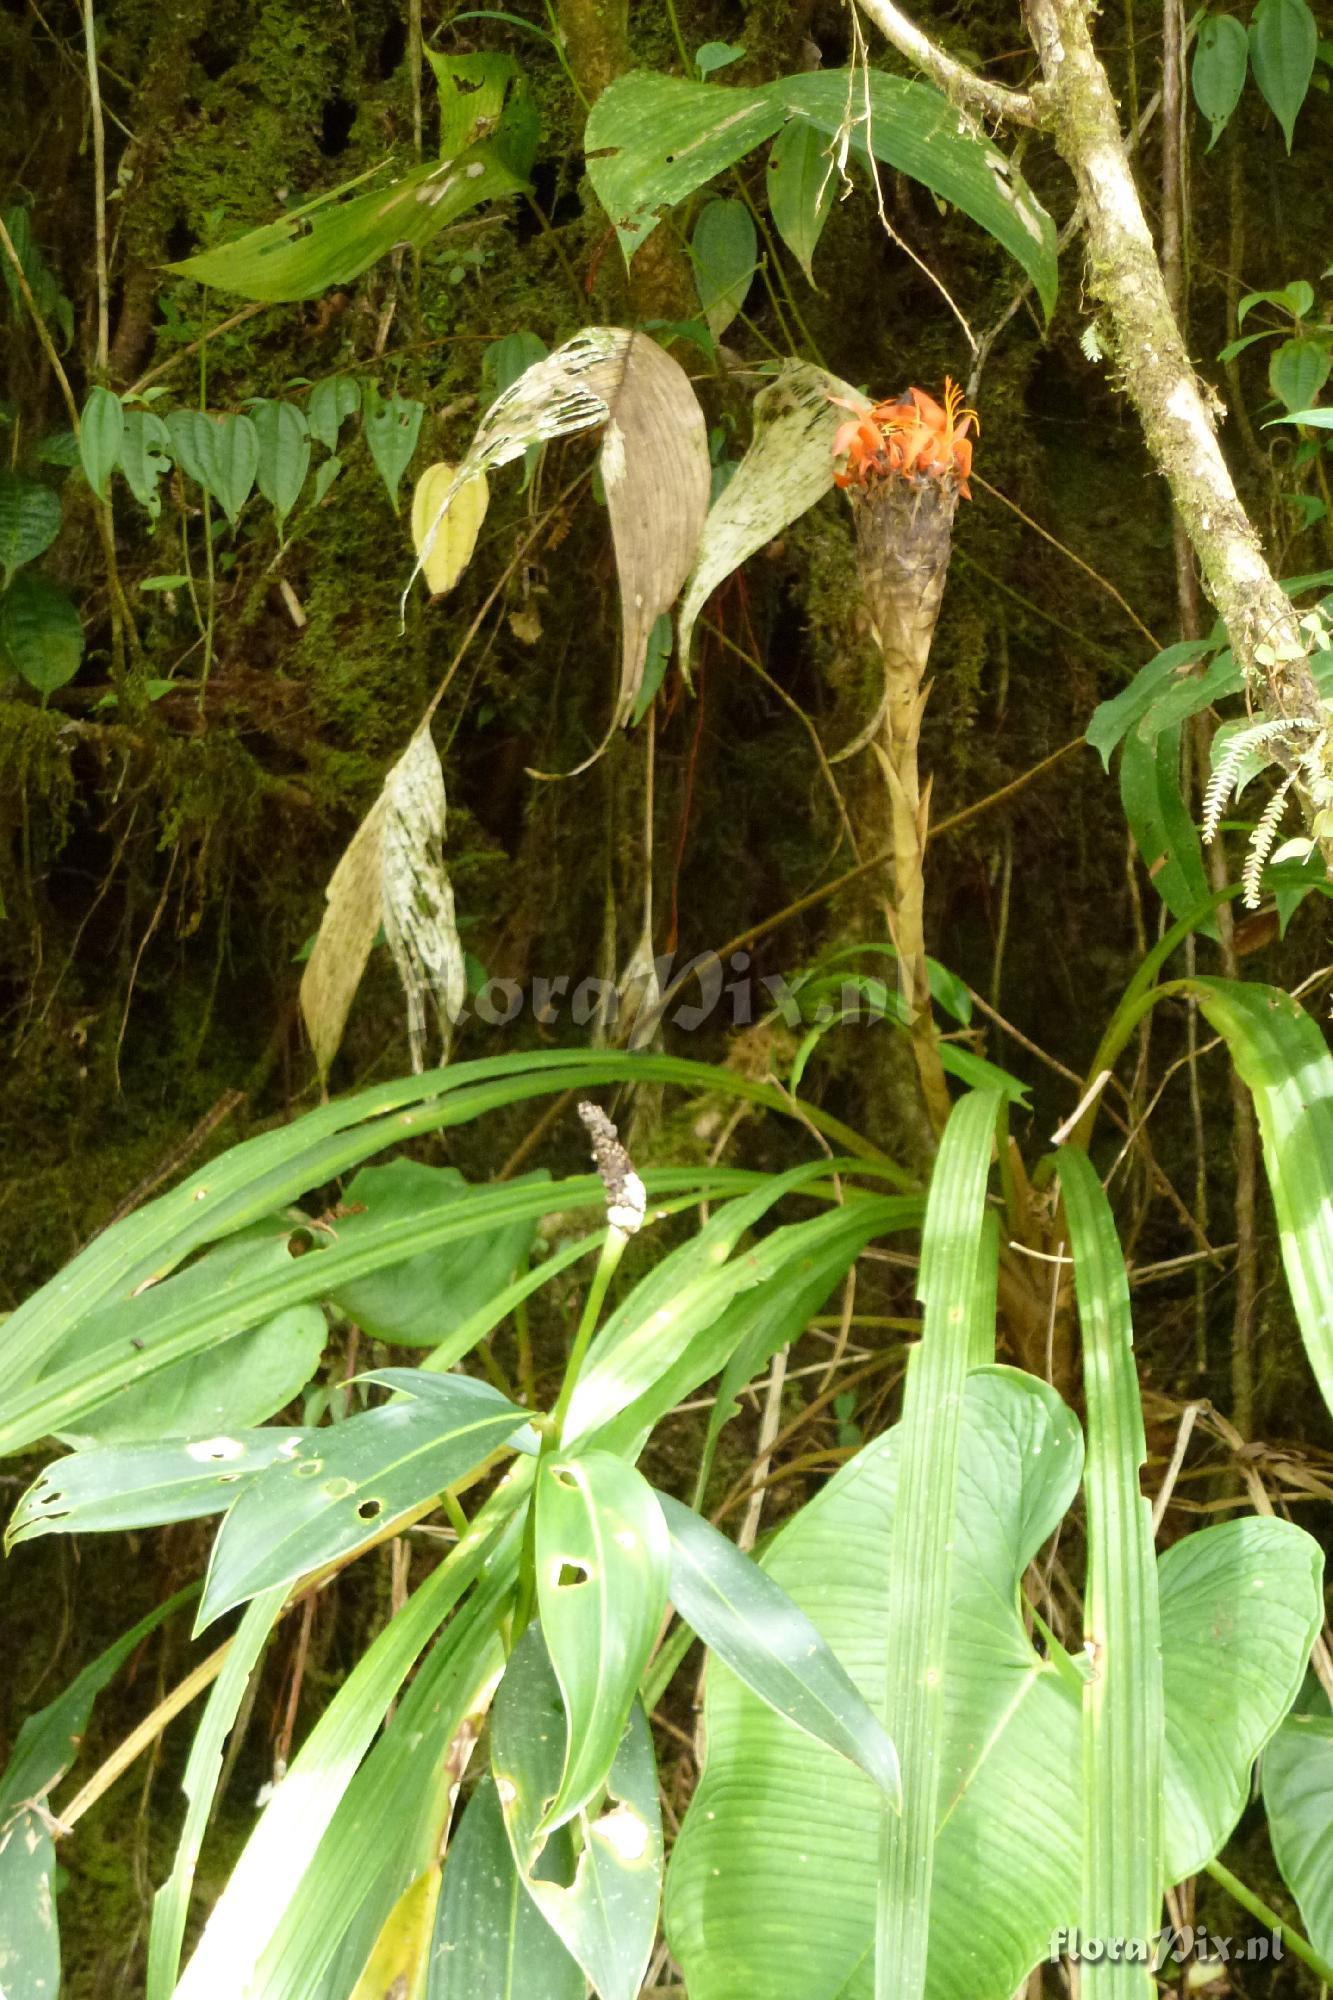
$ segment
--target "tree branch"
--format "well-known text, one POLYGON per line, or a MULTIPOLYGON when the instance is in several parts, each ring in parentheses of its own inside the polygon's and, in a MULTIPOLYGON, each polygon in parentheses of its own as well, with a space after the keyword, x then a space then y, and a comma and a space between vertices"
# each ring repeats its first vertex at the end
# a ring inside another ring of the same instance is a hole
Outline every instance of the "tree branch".
POLYGON ((987 118, 1032 126, 1042 123, 1041 108, 1035 96, 987 81, 946 53, 894 4, 894 0, 856 0, 862 11, 901 54, 923 72, 955 103, 987 118))

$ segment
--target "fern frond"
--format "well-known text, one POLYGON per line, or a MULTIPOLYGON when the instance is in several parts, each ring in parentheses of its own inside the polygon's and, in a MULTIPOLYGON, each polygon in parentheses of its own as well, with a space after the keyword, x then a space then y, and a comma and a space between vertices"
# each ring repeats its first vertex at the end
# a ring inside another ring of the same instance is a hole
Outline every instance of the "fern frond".
POLYGON ((1293 774, 1286 778, 1270 799, 1253 832, 1243 870, 1244 902, 1249 909, 1259 906, 1262 873, 1274 846, 1290 790, 1295 780, 1293 774))

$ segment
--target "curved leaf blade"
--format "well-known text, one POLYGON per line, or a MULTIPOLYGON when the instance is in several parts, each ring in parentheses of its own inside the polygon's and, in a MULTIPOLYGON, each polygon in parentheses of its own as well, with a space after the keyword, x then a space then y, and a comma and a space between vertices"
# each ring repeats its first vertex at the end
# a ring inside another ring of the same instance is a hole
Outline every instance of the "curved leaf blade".
POLYGON ((695 1512, 661 1492, 657 1495, 671 1538, 670 1597, 680 1615, 712 1652, 773 1710, 868 1773, 895 1805, 901 1804, 898 1759, 890 1738, 816 1628, 766 1572, 695 1512))
POLYGON ((651 1736, 641 1706, 634 1705, 608 1777, 612 1803, 596 1817, 580 1813, 575 1834, 581 1845, 573 1880, 567 1887, 538 1873, 551 1838, 540 1831, 546 1806, 558 1786, 561 1769, 559 1685, 535 1623, 512 1653, 495 1703, 491 1742, 492 1766, 511 1850, 529 1895, 604 2000, 636 2000, 656 1935, 663 1848, 657 1782, 651 1736))
MULTIPOLYGON (((586 1978, 523 1885, 513 1857, 493 1778, 485 1777, 478 1786, 450 1843, 424 2000, 534 2000, 586 2000, 586 1978)), ((556 1880, 573 1865, 556 1851, 569 1843, 567 1835, 552 1841, 542 1861, 556 1880)))
POLYGON ((542 1633, 563 1702, 566 1719, 566 1752, 558 1786, 535 1830, 535 1837, 546 1835, 570 1820, 600 1794, 618 1750, 667 1601, 670 1547, 662 1512, 652 1488, 634 1469, 609 1453, 592 1450, 579 1456, 551 1455, 539 1463, 534 1494, 536 1586, 542 1633))
POLYGON ((307 1434, 301 1429, 269 1427, 199 1438, 98 1446, 74 1452, 48 1465, 18 1503, 5 1534, 5 1549, 50 1534, 134 1529, 201 1517, 229 1509, 243 1484, 292 1451, 307 1434))
POLYGON ((289 1584, 377 1538, 396 1519, 464 1476, 523 1425, 526 1414, 486 1383, 460 1376, 431 1379, 432 1395, 419 1401, 395 1402, 308 1435, 295 1452, 269 1468, 242 1492, 220 1531, 211 1556, 196 1628, 201 1630, 223 1612, 279 1582, 289 1584))

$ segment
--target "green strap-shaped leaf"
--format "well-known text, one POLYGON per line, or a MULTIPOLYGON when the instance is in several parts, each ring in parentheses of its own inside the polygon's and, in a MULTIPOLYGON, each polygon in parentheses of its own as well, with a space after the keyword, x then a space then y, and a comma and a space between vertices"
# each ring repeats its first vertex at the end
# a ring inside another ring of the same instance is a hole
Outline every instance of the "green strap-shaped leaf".
POLYGON ((512 1852, 529 1894, 603 2000, 636 2000, 656 1935, 663 1851, 656 1772, 650 1731, 641 1707, 635 1704, 611 1768, 608 1799, 600 1814, 580 1813, 573 1829, 578 1855, 573 1881, 565 1886, 539 1873, 551 1837, 538 1832, 548 1803, 558 1787, 562 1764, 560 1691, 537 1624, 533 1624, 511 1656, 495 1702, 491 1742, 492 1769, 512 1852))
MULTIPOLYGON (((640 71, 618 79, 596 99, 585 133, 585 150, 594 190, 616 227, 626 257, 631 256, 662 216, 794 119, 807 121, 827 142, 844 127, 850 100, 860 114, 869 93, 869 146, 877 159, 918 181, 961 209, 999 241, 1032 280, 1048 315, 1054 306, 1057 284, 1055 227, 1004 155, 983 136, 966 128, 953 105, 931 87, 874 70, 850 77, 844 69, 784 78, 753 89, 689 82, 640 71)), ((865 127, 855 127, 852 153, 866 157, 865 127)))
MULTIPOLYGON (((392 1146, 530 1097, 624 1081, 644 1081, 717 1092, 791 1116, 791 1107, 779 1090, 728 1070, 675 1058, 587 1050, 513 1054, 460 1063, 371 1088, 312 1111, 292 1124, 251 1138, 104 1232, 0 1325, 0 1352, 9 1399, 5 1423, 0 1423, 0 1453, 46 1435, 56 1419, 43 1392, 28 1389, 61 1339, 88 1314, 167 1276, 197 1247, 231 1235, 392 1146)), ((849 1151, 874 1161, 876 1174, 898 1187, 913 1187, 912 1178, 819 1107, 804 1106, 800 1116, 849 1151)), ((755 1176, 719 1168, 674 1177, 674 1185, 718 1195, 755 1185, 755 1176)), ((655 1193, 669 1192, 670 1175, 653 1179, 655 1193)), ((426 1245, 402 1243, 400 1256, 426 1245)))
POLYGON ((204 1516, 230 1508, 244 1484, 283 1456, 288 1456, 307 1433, 299 1429, 272 1427, 237 1431, 197 1439, 101 1446, 75 1452, 48 1465, 20 1500, 5 1535, 6 1550, 48 1534, 133 1529, 204 1516))
POLYGON ((396 1519, 462 1477, 507 1440, 524 1421, 524 1413, 486 1383, 459 1376, 431 1379, 432 1394, 426 1400, 395 1402, 308 1435, 297 1451, 274 1465, 243 1491, 220 1531, 211 1557, 196 1628, 201 1630, 226 1610, 279 1582, 288 1584, 376 1538, 396 1519))
POLYGON ((260 1659, 287 1595, 282 1585, 263 1593, 249 1606, 233 1638, 223 1668, 213 1686, 191 1748, 181 1785, 188 1802, 172 1872, 155 1897, 150 1928, 145 2000, 169 2000, 176 1981, 191 1892, 201 1846, 221 1771, 223 1744, 234 1723, 251 1676, 260 1659))
POLYGON ((428 1653, 393 1717, 347 1789, 296 1892, 288 1904, 258 1962, 253 1990, 265 2000, 339 2000, 353 1989, 384 1926, 404 1892, 439 1854, 460 1777, 465 1771, 504 1660, 497 1629, 513 1595, 520 1535, 515 1521, 473 1591, 428 1653))
POLYGON ((118 395, 102 385, 95 385, 90 391, 80 416, 79 433, 79 451, 85 474, 94 493, 101 499, 106 499, 109 478, 118 462, 124 429, 124 408, 118 395))
POLYGON ((776 1712, 866 1771, 896 1804, 900 1803, 899 1769, 894 1745, 844 1669, 806 1616, 760 1567, 695 1512, 660 1492, 657 1497, 671 1537, 670 1596, 679 1614, 720 1660, 776 1712))
POLYGON ((986 1190, 1001 1098, 979 1091, 956 1103, 940 1143, 927 1204, 918 1290, 925 1312, 922 1337, 909 1362, 901 1426, 902 1480, 889 1555, 889 1625, 885 1665, 884 1718, 902 1767, 902 1817, 884 1807, 881 1828, 881 1878, 877 1914, 875 2000, 919 2000, 925 1991, 927 1946, 936 1823, 941 1786, 948 1615, 964 1386, 975 1336, 967 1318, 978 1300, 986 1190))
POLYGON ((1103 1957, 1081 1968, 1081 1988, 1089 2000, 1135 1991, 1148 2000, 1157 1992, 1145 1945, 1159 1929, 1162 1881, 1161 1804, 1164 1729, 1160 1626, 1150 1506, 1139 1485, 1146 1449, 1133 1346, 1128 1278, 1109 1203, 1085 1154, 1066 1146, 1056 1155, 1073 1253, 1087 1411, 1086 1497, 1089 1530, 1084 1622, 1093 1667, 1083 1691, 1083 1867, 1080 1918, 1090 1938, 1140 1940, 1145 1958, 1125 1965, 1103 1957))
POLYGON ((1312 1371, 1329 1408, 1333 1411, 1333 1321, 1328 1308, 1333 1295, 1333 1061, 1321 1031, 1293 998, 1273 987, 1199 978, 1181 989, 1194 995, 1211 1026, 1225 1037, 1236 1069, 1253 1094, 1289 1290, 1312 1371))
POLYGON ((423 165, 381 190, 343 200, 352 181, 224 246, 197 255, 169 268, 200 283, 262 301, 289 301, 314 297, 333 285, 349 283, 398 243, 423 248, 441 229, 478 204, 520 191, 524 183, 488 144, 480 144, 455 159, 423 165))
POLYGON ((535 1832, 542 1837, 568 1821, 600 1794, 621 1740, 666 1605, 670 1556, 666 1526, 654 1491, 634 1469, 608 1453, 593 1450, 576 1457, 564 1454, 544 1458, 538 1468, 534 1498, 537 1603, 545 1642, 561 1692, 567 1725, 566 1752, 559 1785, 535 1832))
MULTIPOLYGON (((514 1861, 492 1778, 480 1782, 449 1845, 424 2000, 584 2000, 586 1993, 585 1975, 547 1922, 523 1884, 514 1861)), ((574 1866, 567 1829, 550 1841, 537 1872, 557 1881, 574 1866)))
POLYGON ((54 489, 42 482, 0 467, 0 564, 6 588, 17 569, 39 558, 55 539, 61 526, 61 508, 59 496, 54 489))
MULTIPOLYGON (((309 1890, 313 1859, 390 1704, 415 1660, 460 1597, 480 1577, 522 1489, 512 1482, 481 1508, 467 1536, 406 1602, 365 1651, 314 1726, 276 1788, 212 1912, 178 1990, 178 2000, 214 2000, 245 1988, 259 1959, 287 1914, 309 1890)), ((517 1527, 511 1535, 510 1563, 516 1563, 517 1527)), ((360 1855, 362 1876, 367 1871, 365 1842, 360 1855)))

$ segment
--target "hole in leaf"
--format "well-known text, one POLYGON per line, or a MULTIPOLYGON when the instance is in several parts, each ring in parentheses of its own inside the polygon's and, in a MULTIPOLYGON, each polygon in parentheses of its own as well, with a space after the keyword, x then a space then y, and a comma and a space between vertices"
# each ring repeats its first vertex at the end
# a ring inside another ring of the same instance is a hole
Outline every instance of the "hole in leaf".
POLYGON ((335 1477, 325 1482, 321 1491, 330 1499, 342 1499, 354 1491, 353 1481, 344 1477, 335 1477))
POLYGON ((383 1510, 383 1502, 380 1498, 371 1497, 361 1501, 356 1510, 358 1518, 364 1521, 374 1520, 383 1510))
POLYGON ((557 1579, 558 1588, 568 1588, 585 1584, 589 1581, 591 1572, 586 1564, 575 1562, 562 1562, 557 1579))
POLYGON ((558 1469, 552 1472, 552 1478, 566 1490, 577 1490, 577 1481, 572 1473, 564 1469, 558 1469))
POLYGON ((308 1477, 317 1476, 322 1469, 322 1460, 318 1458, 297 1460, 293 1469, 296 1475, 302 1477, 308 1477))

